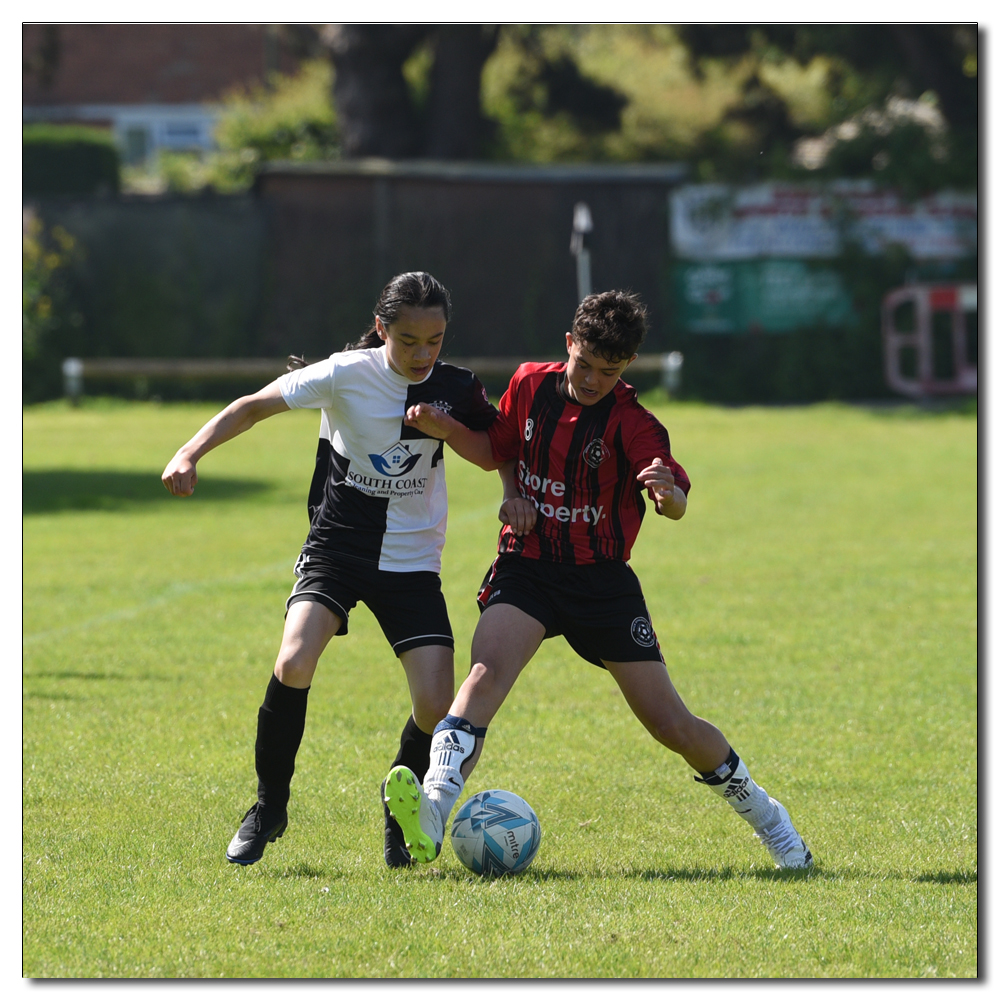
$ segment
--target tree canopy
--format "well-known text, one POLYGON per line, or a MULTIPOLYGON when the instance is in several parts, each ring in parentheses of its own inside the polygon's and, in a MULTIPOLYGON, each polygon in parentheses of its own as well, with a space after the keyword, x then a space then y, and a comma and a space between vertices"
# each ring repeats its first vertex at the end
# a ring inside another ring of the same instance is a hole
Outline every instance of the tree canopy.
POLYGON ((742 181, 803 177, 873 177, 915 193, 945 187, 974 187, 978 177, 978 32, 975 25, 918 24, 804 25, 619 25, 333 24, 284 26, 280 28, 308 59, 299 80, 275 77, 256 93, 233 95, 219 131, 222 158, 237 183, 246 183, 255 162, 276 158, 384 157, 531 162, 686 161, 696 179, 742 181), (302 108, 304 123, 294 124, 295 107, 302 108))

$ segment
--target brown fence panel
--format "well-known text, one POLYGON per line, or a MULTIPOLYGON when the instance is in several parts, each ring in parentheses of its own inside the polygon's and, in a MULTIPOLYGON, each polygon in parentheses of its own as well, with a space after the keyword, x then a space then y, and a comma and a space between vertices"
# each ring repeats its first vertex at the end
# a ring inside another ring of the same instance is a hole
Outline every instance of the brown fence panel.
POLYGON ((595 228, 589 238, 594 288, 628 287, 641 294, 651 310, 650 351, 670 347, 668 307, 668 191, 684 174, 678 165, 607 167, 515 167, 358 161, 353 163, 269 165, 258 178, 257 191, 267 214, 270 282, 261 345, 267 352, 324 355, 357 337, 370 321, 372 305, 385 281, 400 271, 425 270, 434 274, 452 290, 454 310, 446 354, 544 356, 559 350, 562 333, 569 328, 577 301, 575 264, 569 248, 574 203, 584 200, 591 208, 595 228))

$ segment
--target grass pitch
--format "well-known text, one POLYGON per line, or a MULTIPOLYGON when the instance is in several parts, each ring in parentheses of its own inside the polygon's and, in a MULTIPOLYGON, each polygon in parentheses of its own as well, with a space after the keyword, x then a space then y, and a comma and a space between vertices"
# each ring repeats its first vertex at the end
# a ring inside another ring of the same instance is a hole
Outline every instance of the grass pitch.
MULTIPOLYGON (((977 422, 975 412, 870 411, 840 406, 738 410, 660 403, 656 407, 693 482, 689 513, 679 524, 648 516, 633 557, 673 679, 691 708, 721 727, 763 786, 785 803, 819 862, 807 877, 782 877, 743 823, 643 732, 605 673, 577 659, 561 638, 544 643, 497 717, 468 792, 506 786, 532 802, 544 827, 540 853, 524 876, 490 881, 469 874, 446 846, 435 866, 393 873, 382 865, 379 787, 408 711, 403 674, 366 608, 352 614, 349 637, 334 640, 319 666, 293 786, 289 830, 255 867, 230 866, 223 852, 255 790, 252 761, 256 712, 273 664, 292 564, 306 532, 305 497, 315 452, 317 415, 299 411, 272 418, 203 460, 195 498, 170 498, 159 483, 161 467, 214 408, 88 401, 79 411, 51 403, 24 414, 23 975, 27 977, 870 978, 977 977, 977 422)), ((496 544, 499 481, 448 454, 451 518, 442 577, 456 634, 457 675, 464 676, 476 611, 473 597, 496 544)))

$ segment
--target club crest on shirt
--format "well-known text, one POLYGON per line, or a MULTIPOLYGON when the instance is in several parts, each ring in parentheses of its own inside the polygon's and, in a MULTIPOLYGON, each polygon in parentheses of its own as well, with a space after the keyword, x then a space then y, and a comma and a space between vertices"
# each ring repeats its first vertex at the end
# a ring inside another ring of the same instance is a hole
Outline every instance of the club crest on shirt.
POLYGON ((588 465, 596 469, 610 456, 610 452, 601 438, 596 438, 583 450, 583 456, 588 465))
POLYGON ((412 454, 403 442, 398 442, 380 455, 372 454, 368 455, 374 467, 379 473, 396 477, 405 475, 411 471, 419 461, 421 457, 420 453, 412 454))

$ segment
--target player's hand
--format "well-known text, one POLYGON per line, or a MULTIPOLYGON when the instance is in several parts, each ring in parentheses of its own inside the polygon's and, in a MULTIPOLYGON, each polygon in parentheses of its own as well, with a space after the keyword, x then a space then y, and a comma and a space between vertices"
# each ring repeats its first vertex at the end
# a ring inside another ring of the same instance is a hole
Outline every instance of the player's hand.
POLYGON ((530 532, 533 528, 537 519, 538 512, 535 506, 527 499, 520 497, 515 497, 503 501, 499 510, 498 517, 502 523, 510 526, 516 535, 520 536, 530 532))
POLYGON ((636 477, 638 482, 649 490, 659 509, 673 504, 675 499, 674 492, 675 479, 671 470, 660 458, 654 458, 651 465, 641 471, 636 477))
POLYGON ((161 477, 164 486, 170 493, 176 496, 191 496, 197 481, 196 465, 188 459, 175 455, 165 469, 161 477))
POLYGON ((443 411, 427 403, 418 403, 407 408, 404 418, 404 424, 417 429, 431 437, 439 439, 446 439, 458 422, 443 411))

